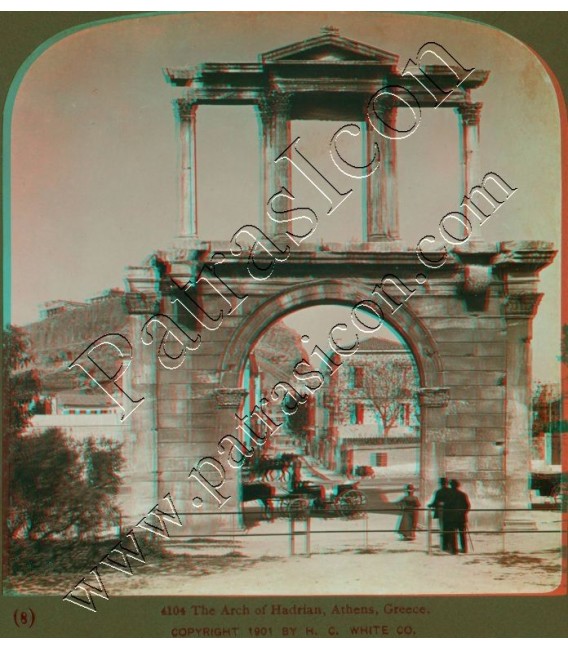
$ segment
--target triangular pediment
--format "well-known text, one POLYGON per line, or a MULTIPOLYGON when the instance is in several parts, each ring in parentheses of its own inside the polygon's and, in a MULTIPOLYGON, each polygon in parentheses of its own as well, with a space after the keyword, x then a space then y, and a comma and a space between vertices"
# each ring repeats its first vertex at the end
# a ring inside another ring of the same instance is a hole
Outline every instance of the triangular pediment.
POLYGON ((331 63, 347 61, 358 62, 372 62, 385 65, 396 65, 398 61, 398 56, 389 52, 340 36, 334 28, 324 28, 321 35, 267 52, 262 55, 262 62, 327 62, 331 63))

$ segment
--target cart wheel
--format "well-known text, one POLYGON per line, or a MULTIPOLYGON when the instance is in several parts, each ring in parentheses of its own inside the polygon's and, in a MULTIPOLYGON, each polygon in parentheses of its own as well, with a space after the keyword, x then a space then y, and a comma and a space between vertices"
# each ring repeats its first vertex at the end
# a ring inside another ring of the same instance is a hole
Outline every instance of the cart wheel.
POLYGON ((360 490, 349 490, 344 492, 337 497, 335 501, 335 506, 338 512, 343 516, 354 516, 360 513, 366 503, 366 497, 360 490))
POLYGON ((298 519, 302 519, 306 518, 309 510, 309 501, 303 498, 295 498, 289 502, 287 512, 290 518, 298 519))

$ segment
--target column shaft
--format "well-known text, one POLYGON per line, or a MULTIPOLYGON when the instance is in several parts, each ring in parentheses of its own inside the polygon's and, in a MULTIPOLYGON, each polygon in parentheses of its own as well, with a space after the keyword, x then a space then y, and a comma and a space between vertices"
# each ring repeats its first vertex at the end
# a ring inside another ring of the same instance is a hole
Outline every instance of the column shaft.
POLYGON ((381 156, 381 164, 378 170, 366 178, 366 241, 372 241, 381 240, 380 233, 384 231, 383 222, 384 211, 381 205, 382 191, 382 187, 385 175, 384 160, 384 141, 368 123, 364 122, 365 135, 366 141, 366 160, 372 159, 374 152, 374 142, 378 143, 381 156))
POLYGON ((449 402, 450 392, 448 388, 423 388, 419 389, 420 407, 421 433, 420 466, 420 492, 423 508, 438 487, 439 478, 445 476, 445 457, 447 440, 445 435, 446 425, 446 408, 449 402))
POLYGON ((395 240, 399 239, 398 192, 396 169, 396 140, 386 136, 387 130, 385 123, 393 129, 396 122, 397 108, 393 106, 382 106, 381 111, 381 118, 376 120, 380 134, 365 121, 367 145, 367 159, 371 159, 373 154, 373 143, 378 142, 381 155, 381 164, 378 174, 373 174, 367 178, 367 241, 376 241, 395 240))
MULTIPOLYGON (((505 305, 505 312, 507 332, 506 355, 507 366, 506 381, 505 466, 505 508, 513 508, 526 509, 529 505, 530 448, 531 430, 531 371, 530 356, 531 322, 541 297, 537 292, 508 295, 505 305)), ((522 512, 507 512, 505 518, 511 520, 522 518, 522 512)))
POLYGON ((261 223, 264 231, 268 236, 283 234, 287 229, 286 224, 278 224, 268 216, 270 198, 284 187, 291 191, 291 173, 290 166, 287 160, 275 161, 278 157, 290 144, 290 125, 288 117, 289 96, 279 92, 271 92, 261 100, 258 106, 262 132, 263 162, 262 175, 263 173, 262 216, 261 223))
POLYGON ((197 105, 180 99, 178 103, 181 146, 181 190, 179 236, 183 238, 197 238, 197 205, 196 182, 196 115, 197 105))
MULTIPOLYGON (((473 187, 481 181, 479 163, 479 131, 481 103, 467 103, 457 108, 460 122, 460 147, 462 171, 461 175, 460 192, 460 204, 469 196, 473 187)), ((469 214, 465 214, 469 219, 469 214)))

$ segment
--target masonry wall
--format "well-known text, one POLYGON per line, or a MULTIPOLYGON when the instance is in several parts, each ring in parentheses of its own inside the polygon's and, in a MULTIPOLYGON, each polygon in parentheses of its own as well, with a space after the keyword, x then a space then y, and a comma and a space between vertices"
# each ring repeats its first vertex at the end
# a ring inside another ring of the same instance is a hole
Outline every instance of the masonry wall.
MULTIPOLYGON (((155 378, 140 375, 137 380, 155 394, 154 421, 148 413, 142 436, 155 435, 157 492, 171 492, 183 511, 193 513, 186 529, 212 531, 234 525, 234 518, 224 513, 239 510, 239 472, 226 466, 226 458, 219 454, 218 443, 223 435, 237 434, 235 416, 242 400, 241 372, 252 346, 266 327, 288 313, 307 306, 334 303, 354 305, 373 296, 373 289, 385 274, 393 273, 413 289, 393 314, 385 301, 381 302, 385 319, 400 333, 412 349, 420 373, 421 461, 420 496, 428 499, 442 474, 459 479, 476 507, 528 506, 527 478, 530 394, 525 394, 530 377, 529 359, 530 324, 540 297, 535 288, 538 269, 552 258, 550 250, 527 262, 525 254, 505 252, 496 243, 472 250, 473 260, 452 257, 443 269, 432 271, 426 282, 413 279, 425 270, 418 262, 414 251, 391 244, 313 245, 291 255, 266 281, 254 281, 247 272, 247 256, 234 260, 227 250, 221 276, 234 293, 248 297, 230 316, 225 304, 223 324, 215 331, 196 328, 203 335, 200 347, 188 355, 182 367, 173 371, 162 368, 146 346, 147 360, 155 366, 155 378), (187 474, 207 456, 225 464, 224 476, 210 466, 204 470, 212 484, 223 484, 212 498, 187 474), (204 500, 199 510, 194 506, 196 494, 204 500), (468 272, 482 280, 468 284, 468 272), (219 493, 229 501, 219 508, 219 493), (197 515, 209 511, 216 516, 197 515)), ((172 267, 179 274, 195 278, 209 251, 204 249, 184 260, 180 250, 172 267)), ((200 287, 199 298, 214 313, 220 297, 208 283, 200 287)), ((171 296, 165 292, 160 308, 174 319, 181 317, 172 311, 171 296)), ((135 297, 155 281, 137 279, 135 297)), ((531 251, 532 242, 521 242, 520 249, 531 251)))

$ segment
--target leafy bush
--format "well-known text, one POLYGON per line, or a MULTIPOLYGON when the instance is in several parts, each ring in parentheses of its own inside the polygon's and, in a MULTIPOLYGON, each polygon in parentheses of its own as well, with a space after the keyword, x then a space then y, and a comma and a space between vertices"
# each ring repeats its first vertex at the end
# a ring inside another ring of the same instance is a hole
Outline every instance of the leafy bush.
POLYGON ((18 437, 14 443, 12 478, 10 487, 9 528, 11 538, 22 538, 34 541, 69 538, 95 538, 107 528, 118 523, 118 512, 114 509, 113 502, 120 484, 119 472, 123 462, 119 444, 108 440, 97 442, 92 438, 87 439, 83 445, 71 440, 58 429, 52 428, 43 432, 18 437))

